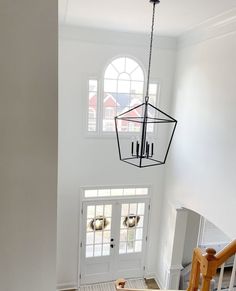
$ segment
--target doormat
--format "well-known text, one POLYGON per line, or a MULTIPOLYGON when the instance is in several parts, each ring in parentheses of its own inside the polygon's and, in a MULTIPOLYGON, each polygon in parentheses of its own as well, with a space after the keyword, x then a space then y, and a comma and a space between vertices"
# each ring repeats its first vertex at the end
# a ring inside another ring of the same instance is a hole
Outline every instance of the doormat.
POLYGON ((149 290, 150 289, 160 289, 154 278, 145 278, 145 282, 149 290))

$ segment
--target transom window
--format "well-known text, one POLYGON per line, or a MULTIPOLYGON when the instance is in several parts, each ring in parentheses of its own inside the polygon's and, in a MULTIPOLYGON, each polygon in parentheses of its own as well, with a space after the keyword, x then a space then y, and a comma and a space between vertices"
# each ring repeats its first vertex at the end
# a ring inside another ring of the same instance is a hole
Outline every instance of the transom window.
POLYGON ((84 190, 84 196, 85 198, 104 197, 126 196, 137 196, 148 195, 148 188, 139 187, 137 188, 128 187, 126 188, 108 188, 92 189, 88 189, 84 190))
MULTIPOLYGON (((88 132, 98 132, 98 128, 102 132, 114 132, 115 130, 114 117, 130 109, 143 103, 144 101, 144 89, 145 81, 144 72, 140 65, 134 60, 128 57, 121 57, 112 61, 106 68, 103 78, 101 96, 99 96, 98 87, 98 80, 89 80, 88 125, 88 132)), ((151 82, 149 89, 150 95, 149 97, 152 104, 156 105, 156 102, 158 90, 158 83, 151 82)), ((120 124, 121 131, 126 132, 136 132, 140 130, 140 126, 129 127, 127 122, 123 124, 120 124)), ((143 115, 139 108, 135 111, 136 117, 143 115)))

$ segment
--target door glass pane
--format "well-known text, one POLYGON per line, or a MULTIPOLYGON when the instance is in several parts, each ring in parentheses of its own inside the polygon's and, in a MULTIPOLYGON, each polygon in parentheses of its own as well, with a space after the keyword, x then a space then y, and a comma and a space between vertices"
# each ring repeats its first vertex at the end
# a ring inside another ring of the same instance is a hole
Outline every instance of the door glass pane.
POLYGON ((126 216, 128 214, 129 210, 129 204, 122 204, 122 210, 121 214, 122 216, 126 216))
POLYGON ((102 231, 96 231, 95 234, 95 244, 101 244, 102 242, 102 231))
POLYGON ((86 233, 86 243, 85 254, 86 258, 93 257, 106 256, 110 255, 110 245, 111 233, 110 228, 111 230, 112 214, 112 204, 107 204, 103 205, 91 205, 87 206, 86 233))
POLYGON ((120 241, 122 241, 126 242, 127 240, 127 229, 121 229, 120 232, 120 241))
POLYGON ((97 256, 101 256, 102 254, 102 246, 100 243, 99 245, 95 245, 94 248, 94 256, 96 257, 97 256))
POLYGON ((88 206, 87 211, 87 217, 90 218, 94 218, 95 216, 95 206, 88 206))
POLYGON ((144 215, 145 204, 143 203, 138 203, 138 213, 137 211, 138 215, 144 215))
POLYGON ((94 233, 92 232, 87 232, 86 240, 86 244, 88 245, 92 245, 94 242, 94 233))
POLYGON ((141 252, 142 250, 142 241, 136 241, 135 244, 135 252, 141 252))
POLYGON ((86 247, 86 257, 88 258, 89 257, 93 257, 93 245, 89 245, 87 246, 86 247))
POLYGON ((110 243, 111 235, 110 236, 110 231, 104 231, 103 236, 103 243, 110 243))
POLYGON ((142 240, 143 230, 142 228, 137 228, 136 231, 136 240, 142 240))
POLYGON ((105 205, 105 208, 104 213, 105 217, 108 217, 106 218, 111 217, 112 206, 110 205, 105 205))
POLYGON ((103 205, 97 205, 96 208, 96 216, 104 215, 103 214, 103 205))
POLYGON ((142 251, 143 231, 143 225, 145 210, 145 203, 126 203, 121 205, 121 212, 120 229, 119 250, 119 254, 124 254, 129 253, 140 252, 142 251))
POLYGON ((119 252, 120 254, 124 254, 128 251, 126 251, 127 243, 125 242, 120 242, 119 248, 119 252))
POLYGON ((108 256, 110 253, 110 244, 103 244, 103 251, 102 255, 104 256, 108 256))

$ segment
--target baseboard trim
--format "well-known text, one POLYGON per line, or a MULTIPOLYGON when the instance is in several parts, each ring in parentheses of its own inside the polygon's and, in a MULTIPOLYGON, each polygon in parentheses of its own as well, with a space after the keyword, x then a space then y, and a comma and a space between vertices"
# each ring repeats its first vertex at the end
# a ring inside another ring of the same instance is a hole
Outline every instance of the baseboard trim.
POLYGON ((66 283, 61 283, 57 285, 57 291, 63 291, 76 289, 77 290, 78 288, 77 283, 73 282, 70 282, 66 283))

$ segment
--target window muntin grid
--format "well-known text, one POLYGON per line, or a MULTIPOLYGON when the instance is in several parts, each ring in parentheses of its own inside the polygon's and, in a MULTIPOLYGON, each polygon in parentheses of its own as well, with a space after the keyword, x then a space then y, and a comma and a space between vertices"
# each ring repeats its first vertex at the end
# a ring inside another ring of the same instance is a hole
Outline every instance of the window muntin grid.
POLYGON ((100 204, 98 205, 88 205, 87 208, 87 215, 86 220, 87 218, 86 224, 87 222, 86 233, 86 246, 85 257, 88 258, 105 256, 109 256, 110 254, 110 244, 111 234, 112 212, 112 204, 100 204), (97 217, 101 217, 102 216, 107 219, 108 224, 100 230, 92 229, 91 224, 92 221, 96 220, 97 217))
MULTIPOLYGON (((116 59, 107 66, 104 76, 103 83, 103 92, 101 97, 98 91, 98 81, 93 79, 89 80, 89 92, 88 120, 88 132, 98 133, 100 129, 103 133, 115 132, 114 117, 144 102, 144 86, 145 82, 144 77, 144 72, 138 63, 134 60, 128 57, 122 57, 116 59), (98 112, 98 108, 102 108, 101 112, 98 112)), ((140 123, 136 123, 132 124, 125 121, 118 123, 119 132, 130 133, 140 132, 141 128, 140 123)), ((158 83, 152 82, 149 87, 150 102, 156 106, 157 96, 159 89, 158 83)), ((139 117, 142 113, 139 109, 134 112, 135 117, 139 117)), ((153 132, 154 128, 153 124, 148 126, 148 132, 153 132)), ((151 117, 153 112, 148 112, 151 117)))
POLYGON ((94 189, 88 189, 84 190, 84 196, 85 198, 104 197, 111 197, 130 196, 137 196, 148 195, 149 189, 144 187, 138 187, 134 188, 120 188, 94 189))
MULTIPOLYGON (((107 107, 112 108, 111 115, 107 119, 105 114, 103 117, 103 131, 107 132, 115 130, 114 123, 114 117, 119 114, 128 110, 133 106, 141 104, 143 99, 144 87, 144 73, 142 69, 137 62, 130 58, 126 57, 122 57, 114 60, 107 68, 105 72, 104 79, 104 91, 103 108, 103 112, 106 112, 107 107)), ((130 128, 125 124, 121 127, 122 131, 129 132, 135 130, 130 128)))
POLYGON ((143 238, 144 214, 145 216, 145 203, 125 203, 121 205, 121 212, 120 229, 119 250, 119 254, 135 253, 142 252, 143 238), (125 221, 127 221, 127 217, 131 217, 129 216, 134 216, 140 219, 138 219, 133 227, 130 227, 125 224, 125 221))
POLYGON ((89 104, 88 109, 88 131, 91 132, 96 132, 97 128, 97 108, 98 90, 98 81, 93 79, 92 79, 90 80, 89 81, 88 101, 89 104))

